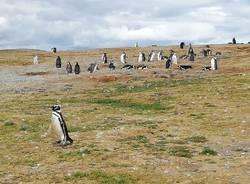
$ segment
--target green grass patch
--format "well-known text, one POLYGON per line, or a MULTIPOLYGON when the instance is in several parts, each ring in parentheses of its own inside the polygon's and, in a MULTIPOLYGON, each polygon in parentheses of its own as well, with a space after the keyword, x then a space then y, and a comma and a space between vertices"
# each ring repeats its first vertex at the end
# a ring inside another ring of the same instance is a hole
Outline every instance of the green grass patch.
POLYGON ((166 110, 166 106, 165 108, 160 102, 149 103, 133 102, 125 100, 107 99, 95 99, 90 102, 92 103, 107 106, 109 106, 113 108, 127 108, 132 109, 138 111, 159 111, 166 110))
POLYGON ((216 151, 211 149, 212 148, 206 147, 205 147, 200 154, 202 155, 211 156, 216 156, 218 153, 216 151))
POLYGON ((68 181, 76 181, 84 179, 86 179, 90 180, 95 181, 101 184, 135 184, 135 180, 130 177, 129 175, 121 174, 109 174, 103 171, 98 171, 86 172, 86 173, 78 171, 74 173, 70 176, 65 177, 65 180, 68 181))
POLYGON ((26 165, 30 167, 35 167, 39 164, 37 162, 32 159, 28 159, 24 161, 24 165, 26 165))

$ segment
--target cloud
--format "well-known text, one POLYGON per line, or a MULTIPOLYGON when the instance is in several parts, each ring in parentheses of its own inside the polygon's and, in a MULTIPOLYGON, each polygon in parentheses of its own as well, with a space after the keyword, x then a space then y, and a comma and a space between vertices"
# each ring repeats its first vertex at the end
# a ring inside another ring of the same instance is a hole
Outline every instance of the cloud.
POLYGON ((144 0, 140 1, 128 0, 124 1, 110 0, 59 0, 0 0, 0 48, 37 48, 49 50, 51 47, 55 46, 61 49, 84 48, 129 46, 136 41, 145 46, 151 43, 158 44, 177 44, 181 41, 200 43, 225 43, 229 41, 235 36, 242 42, 246 42, 250 41, 248 26, 250 22, 250 2, 246 0, 224 0, 220 1, 210 0, 180 0, 176 1, 168 0, 144 0))

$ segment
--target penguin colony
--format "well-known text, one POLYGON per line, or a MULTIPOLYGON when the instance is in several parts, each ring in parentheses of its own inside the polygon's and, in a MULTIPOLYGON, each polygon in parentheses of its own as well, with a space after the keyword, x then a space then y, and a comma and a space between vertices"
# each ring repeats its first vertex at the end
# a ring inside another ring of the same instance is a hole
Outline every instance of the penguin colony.
MULTIPOLYGON (((181 56, 178 58, 177 55, 174 50, 170 50, 170 55, 168 56, 164 56, 162 50, 158 51, 156 51, 152 50, 147 56, 144 52, 139 52, 138 57, 137 55, 138 66, 134 66, 128 63, 128 58, 129 58, 126 53, 127 52, 122 52, 120 56, 120 61, 123 66, 122 65, 121 69, 131 70, 129 69, 145 69, 148 67, 141 67, 140 63, 144 63, 148 62, 148 63, 156 61, 165 61, 165 68, 170 68, 174 65, 178 65, 178 59, 186 60, 190 61, 191 66, 195 60, 197 56, 191 44, 190 44, 186 55, 181 56)), ((114 70, 117 68, 115 64, 114 60, 109 60, 108 55, 107 53, 103 53, 101 57, 102 64, 107 65, 107 66, 110 70, 114 70)), ((81 73, 80 65, 76 61, 74 68, 73 68, 71 63, 67 61, 66 68, 66 73, 71 74, 73 73, 77 75, 81 73)), ((221 52, 216 52, 216 54, 212 59, 210 68, 213 70, 217 70, 218 68, 218 56, 221 55, 221 52), (216 61, 216 65, 212 64, 215 60, 217 60, 216 61)), ((204 48, 200 51, 201 56, 205 58, 209 56, 213 56, 209 45, 206 45, 206 48, 204 48)), ((96 63, 91 63, 87 69, 88 73, 94 73, 99 70, 99 65, 96 63)), ((58 56, 56 60, 56 68, 62 68, 62 61, 60 56, 58 56)), ((186 43, 182 42, 180 44, 180 48, 183 49, 185 48, 185 44, 186 43)), ((189 69, 193 67, 183 67, 177 66, 181 69, 189 69)), ((35 56, 32 63, 36 64, 39 62, 35 62, 35 56)))
MULTIPOLYGON (((177 55, 174 50, 170 50, 170 57, 163 56, 163 51, 159 51, 157 52, 152 50, 148 55, 148 58, 144 52, 139 52, 139 55, 137 57, 138 65, 136 66, 127 63, 128 57, 126 52, 122 52, 120 57, 120 61, 123 65, 121 69, 129 70, 133 69, 142 70, 147 69, 147 66, 143 63, 156 61, 165 61, 165 68, 170 68, 174 65, 178 65, 178 59, 177 55)), ((55 138, 56 143, 62 146, 65 146, 73 144, 73 140, 69 135, 66 123, 61 112, 61 107, 58 105, 52 105, 52 114, 51 123, 49 131, 52 133, 55 138)), ((218 58, 221 54, 221 52, 217 52, 215 56, 213 56, 210 62, 210 66, 205 66, 201 69, 206 70, 218 70, 218 58)), ((191 44, 190 43, 187 54, 188 55, 184 55, 178 58, 180 59, 186 59, 192 63, 194 62, 196 57, 197 57, 191 44)), ((77 76, 81 71, 80 66, 77 61, 73 69, 71 62, 67 62, 66 67, 66 73, 70 74, 74 72, 77 76)), ((107 53, 103 53, 102 58, 101 56, 102 63, 107 65, 110 70, 116 70, 115 61, 111 60, 109 62, 107 53)), ((206 48, 202 49, 201 53, 203 57, 207 57, 212 55, 212 51, 207 44, 206 48)), ((91 63, 87 70, 91 73, 95 73, 99 68, 97 63, 91 63)), ((58 69, 62 68, 62 61, 60 55, 56 59, 55 65, 58 69)), ((192 69, 192 65, 179 65, 179 69, 182 70, 192 69)), ((38 56, 34 56, 33 61, 33 65, 39 64, 39 60, 38 56)), ((184 49, 186 43, 182 42, 180 44, 180 49, 184 49)), ((233 40, 233 44, 237 44, 235 38, 233 40)), ((52 51, 56 54, 56 47, 52 51)))

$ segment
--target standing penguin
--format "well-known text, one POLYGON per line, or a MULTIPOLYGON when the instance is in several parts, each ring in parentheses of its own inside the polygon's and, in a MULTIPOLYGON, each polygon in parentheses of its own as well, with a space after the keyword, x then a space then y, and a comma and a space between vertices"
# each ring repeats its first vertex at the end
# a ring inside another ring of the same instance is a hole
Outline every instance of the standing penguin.
POLYGON ((158 61, 162 61, 163 59, 163 55, 161 50, 160 53, 159 51, 157 57, 158 61))
POLYGON ((217 57, 213 57, 211 60, 211 70, 217 70, 218 68, 218 66, 217 57))
POLYGON ((128 58, 125 52, 123 52, 120 57, 120 59, 121 63, 126 64, 127 62, 127 58, 128 58))
POLYGON ((115 70, 116 67, 113 60, 111 62, 110 60, 109 69, 111 70, 115 70))
POLYGON ((170 58, 168 58, 166 62, 165 68, 168 69, 171 67, 172 63, 170 62, 172 62, 170 58))
POLYGON ((195 61, 195 54, 191 44, 190 45, 188 52, 188 55, 189 61, 193 61, 191 62, 195 61))
POLYGON ((70 62, 68 62, 66 66, 66 70, 68 74, 72 73, 73 71, 72 66, 70 62))
POLYGON ((180 43, 180 48, 183 49, 184 49, 185 43, 183 42, 180 43))
POLYGON ((151 51, 150 55, 149 53, 149 61, 152 61, 150 62, 154 61, 155 57, 155 55, 156 55, 154 51, 151 51))
POLYGON ((58 105, 53 105, 52 108, 52 115, 51 122, 52 120, 51 127, 51 128, 55 134, 56 141, 62 146, 64 146, 69 145, 73 143, 73 141, 70 137, 68 133, 68 130, 65 122, 61 112, 61 107, 58 105))
POLYGON ((37 55, 33 57, 33 64, 35 65, 39 64, 39 59, 37 55))
POLYGON ((234 44, 238 44, 237 43, 235 36, 232 40, 233 45, 234 44))
POLYGON ((103 53, 102 58, 103 63, 106 64, 108 63, 108 60, 107 53, 103 53))
POLYGON ((61 68, 61 59, 59 55, 56 60, 56 68, 61 68))
POLYGON ((176 53, 173 53, 171 57, 171 66, 173 64, 177 65, 178 63, 177 64, 178 59, 177 58, 176 53))
POLYGON ((145 53, 141 52, 140 51, 138 58, 138 62, 144 62, 146 60, 145 53))
POLYGON ((75 65, 74 71, 76 75, 80 74, 80 67, 77 61, 75 65))

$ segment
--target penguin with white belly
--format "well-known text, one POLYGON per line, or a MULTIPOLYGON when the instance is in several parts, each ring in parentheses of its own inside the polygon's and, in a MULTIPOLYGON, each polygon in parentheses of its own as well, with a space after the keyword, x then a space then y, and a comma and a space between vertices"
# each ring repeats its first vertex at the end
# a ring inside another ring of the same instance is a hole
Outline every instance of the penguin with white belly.
POLYGON ((56 138, 57 143, 61 145, 61 146, 65 146, 70 145, 74 142, 73 141, 70 137, 68 133, 68 130, 65 122, 61 112, 61 107, 58 105, 53 105, 52 108, 52 114, 51 125, 52 133, 54 133, 54 137, 56 138))

